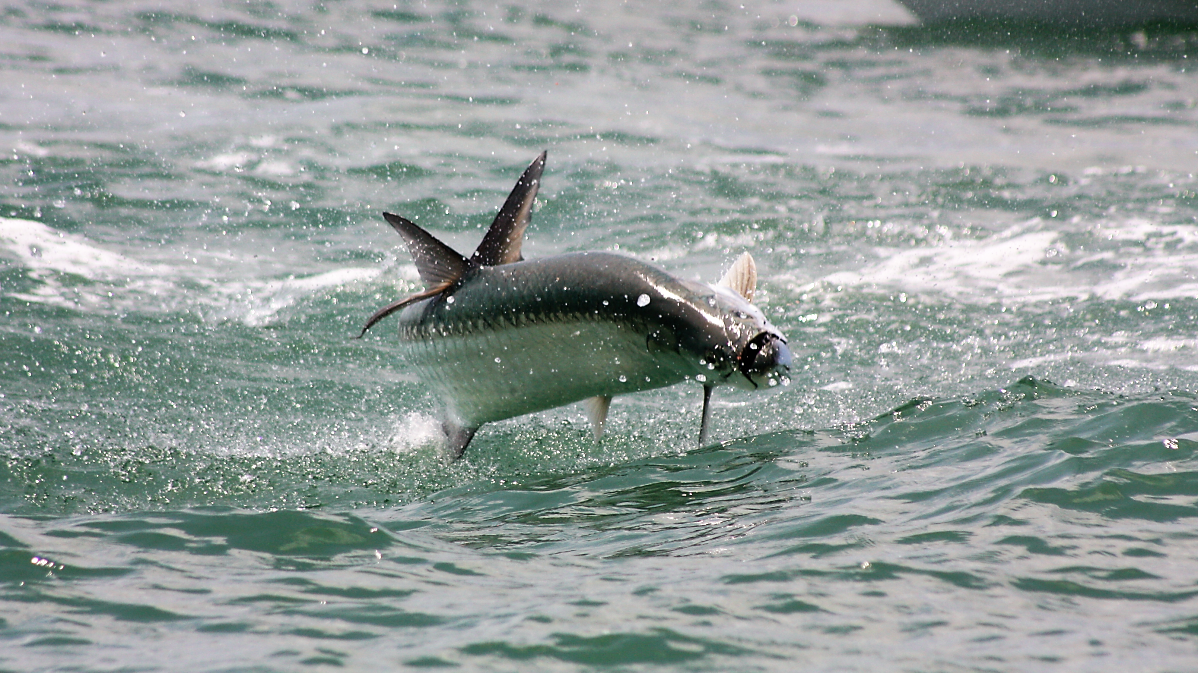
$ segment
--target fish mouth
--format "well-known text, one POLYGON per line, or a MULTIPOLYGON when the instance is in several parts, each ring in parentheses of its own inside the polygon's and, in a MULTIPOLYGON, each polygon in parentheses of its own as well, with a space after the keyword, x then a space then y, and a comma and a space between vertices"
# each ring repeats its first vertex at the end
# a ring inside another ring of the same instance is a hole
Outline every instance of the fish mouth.
POLYGON ((741 373, 756 387, 761 383, 773 381, 775 386, 778 379, 786 377, 792 361, 792 357, 784 339, 778 335, 768 332, 762 332, 751 339, 741 351, 737 359, 737 366, 741 373))

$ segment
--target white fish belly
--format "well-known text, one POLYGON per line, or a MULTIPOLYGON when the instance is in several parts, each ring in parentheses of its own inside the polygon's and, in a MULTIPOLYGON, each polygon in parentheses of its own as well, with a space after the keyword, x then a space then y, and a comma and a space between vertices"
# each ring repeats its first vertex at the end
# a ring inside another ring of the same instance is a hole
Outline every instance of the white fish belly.
POLYGON ((407 342, 410 361, 423 380, 444 400, 450 413, 468 427, 551 408, 599 395, 611 396, 671 385, 682 381, 693 367, 676 352, 650 352, 645 336, 627 326, 610 322, 581 320, 570 322, 513 326, 461 336, 444 336, 407 342))

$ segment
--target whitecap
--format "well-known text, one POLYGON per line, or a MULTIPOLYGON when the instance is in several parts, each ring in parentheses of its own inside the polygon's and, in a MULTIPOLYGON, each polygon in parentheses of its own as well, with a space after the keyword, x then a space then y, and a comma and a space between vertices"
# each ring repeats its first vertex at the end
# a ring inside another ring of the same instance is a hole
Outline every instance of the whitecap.
POLYGON ((252 172, 256 175, 271 177, 284 177, 293 175, 297 172, 294 166, 288 162, 279 160, 266 160, 257 165, 252 172))
POLYGON ((31 143, 23 140, 18 140, 13 149, 15 153, 42 158, 49 156, 50 150, 40 146, 35 143, 31 143))
POLYGON ((1198 339, 1190 338, 1178 338, 1158 337, 1145 340, 1138 343, 1139 348, 1147 352, 1163 352, 1167 353, 1183 350, 1198 350, 1198 339))
POLYGON ((824 283, 835 286, 857 286, 868 285, 893 287, 920 294, 946 294, 958 300, 989 302, 1002 299, 1035 300, 1052 298, 1060 292, 1058 288, 1046 288, 1028 277, 1041 271, 1041 263, 1057 240, 1057 233, 1049 231, 1025 232, 1015 228, 981 241, 954 239, 936 247, 899 250, 881 250, 882 260, 861 270, 833 273, 823 279, 824 283))
POLYGON ((1066 299, 1090 299, 1144 301, 1198 296, 1198 232, 1193 227, 1157 224, 1139 218, 1095 226, 1084 232, 1071 232, 1070 244, 1085 243, 1075 253, 1063 238, 1063 232, 1042 228, 1051 224, 1037 218, 981 240, 954 238, 935 246, 899 249, 875 248, 872 252, 880 259, 858 270, 840 271, 799 287, 801 293, 835 286, 898 290, 925 298, 947 297, 956 302, 979 304, 1020 304, 1066 299), (1113 267, 1108 271, 1094 271, 1096 263, 1113 267))
MULTIPOLYGON (((194 265, 201 261, 190 257, 192 264, 182 267, 144 262, 100 246, 81 235, 63 232, 37 221, 0 217, 0 255, 11 258, 25 270, 25 275, 35 282, 34 287, 22 292, 7 291, 9 296, 31 302, 86 311, 155 310, 182 305, 207 309, 198 312, 217 320, 235 320, 251 326, 263 326, 278 318, 280 312, 304 299, 345 285, 373 280, 384 272, 382 268, 347 267, 306 276, 232 281, 213 280, 194 265)), ((416 276, 414 265, 408 275, 416 276)))
POLYGON ((0 217, 0 247, 25 268, 27 276, 38 283, 29 293, 11 293, 13 297, 33 302, 75 308, 111 303, 114 289, 128 295, 160 294, 171 285, 162 279, 172 271, 167 267, 144 263, 102 248, 81 236, 59 231, 37 221, 0 217))
POLYGON ((300 277, 289 277, 285 279, 226 284, 221 287, 220 293, 226 296, 240 297, 245 299, 240 308, 234 311, 235 317, 246 325, 257 327, 271 323, 281 311, 303 299, 331 289, 354 283, 372 280, 382 273, 381 269, 353 267, 330 271, 312 276, 300 277))
POLYGON ((239 169, 243 168, 251 162, 257 160, 258 155, 248 152, 232 152, 217 155, 208 159, 198 162, 194 165, 199 169, 220 172, 232 169, 239 169))

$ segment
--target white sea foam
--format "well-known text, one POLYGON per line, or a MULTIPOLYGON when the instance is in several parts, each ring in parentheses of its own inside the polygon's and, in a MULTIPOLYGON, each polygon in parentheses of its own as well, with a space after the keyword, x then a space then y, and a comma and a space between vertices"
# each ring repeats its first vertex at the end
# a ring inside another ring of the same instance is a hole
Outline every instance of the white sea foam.
POLYGON ((1085 246, 1098 252, 1071 251, 1063 240, 1063 232, 1047 228, 1051 223, 1036 218, 981 240, 950 239, 937 246, 911 249, 874 249, 879 260, 859 270, 837 272, 800 288, 802 292, 822 287, 860 287, 897 290, 926 297, 945 296, 958 302, 1018 304, 1063 299, 1099 298, 1106 300, 1146 301, 1198 296, 1198 231, 1189 226, 1156 224, 1140 218, 1101 225, 1082 231, 1094 244, 1085 246), (1095 278, 1094 263, 1104 264, 1112 268, 1105 277, 1095 278))
POLYGON ((879 250, 881 261, 859 271, 834 273, 824 278, 823 283, 838 286, 887 286, 921 294, 944 294, 958 300, 988 303, 997 300, 1032 301, 1051 298, 1058 292, 1058 288, 1045 288, 1030 277, 1041 271, 1040 264, 1057 240, 1057 233, 1048 231, 1025 232, 1022 227, 982 240, 950 240, 937 247, 900 250, 879 250))
POLYGON ((1198 339, 1174 337, 1157 337, 1145 339, 1134 333, 1118 333, 1097 338, 1093 344, 1084 349, 1054 353, 1017 360, 1010 363, 1010 368, 1015 370, 1043 371, 1047 367, 1071 361, 1086 362, 1103 366, 1156 370, 1165 370, 1173 367, 1192 370, 1193 353, 1198 350, 1198 339))
POLYGON ((244 309, 235 312, 240 320, 249 326, 260 326, 271 323, 282 310, 307 297, 341 286, 373 279, 380 275, 382 269, 354 268, 345 268, 305 277, 291 277, 280 280, 257 281, 244 284, 222 286, 219 293, 247 298, 243 305, 244 309))
POLYGON ((35 143, 31 143, 20 139, 13 147, 15 153, 42 158, 50 155, 50 150, 42 147, 35 143))
POLYGON ((10 288, 0 288, 10 296, 30 302, 60 306, 82 311, 142 310, 191 304, 207 309, 199 313, 221 320, 236 320, 252 326, 261 326, 275 320, 281 312, 305 298, 347 285, 372 280, 382 273, 382 269, 355 267, 337 269, 309 276, 235 281, 212 280, 193 266, 181 267, 144 262, 104 248, 80 235, 63 232, 36 221, 0 217, 0 255, 10 258, 25 269, 25 275, 35 282, 33 288, 20 292, 10 288), (147 297, 154 297, 156 301, 147 303, 147 297))
POLYGON ((297 171, 295 167, 289 162, 278 160, 267 160, 260 163, 254 168, 253 174, 270 177, 282 177, 294 175, 297 171))
POLYGON ((1065 361, 1078 357, 1076 353, 1063 352, 1021 359, 1010 363, 1009 364, 1010 369, 1015 370, 1023 369, 1034 370, 1041 370, 1047 365, 1065 361))
POLYGON ((241 169, 250 163, 258 160, 258 155, 250 152, 229 152, 231 153, 220 154, 196 163, 196 168, 217 172, 221 172, 233 169, 241 169))
POLYGON ((1138 346, 1143 350, 1149 352, 1174 352, 1184 350, 1198 350, 1198 339, 1190 338, 1171 338, 1159 337, 1149 339, 1139 342, 1138 346))
POLYGON ((76 308, 84 308, 109 303, 114 291, 140 295, 158 295, 171 286, 163 277, 170 274, 170 268, 154 264, 147 264, 101 248, 81 236, 59 231, 37 221, 0 217, 0 247, 25 268, 27 276, 38 284, 28 293, 10 292, 11 296, 33 302, 76 308))
POLYGON ((40 222, 20 219, 0 218, 0 243, 17 255, 33 275, 50 270, 61 273, 69 273, 90 278, 124 276, 130 273, 146 273, 152 271, 152 267, 94 246, 83 237, 56 230, 40 222))

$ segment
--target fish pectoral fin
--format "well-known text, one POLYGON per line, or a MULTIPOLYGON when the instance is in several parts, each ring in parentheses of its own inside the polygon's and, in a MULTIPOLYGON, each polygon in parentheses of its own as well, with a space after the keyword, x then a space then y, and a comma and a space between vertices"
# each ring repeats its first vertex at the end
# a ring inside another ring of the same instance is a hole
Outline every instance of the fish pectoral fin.
POLYGON ((530 221, 532 208, 539 189, 542 174, 548 151, 543 151, 528 167, 517 182, 470 260, 474 265, 493 266, 517 262, 523 259, 521 250, 524 233, 530 221))
POLYGON ((442 420, 442 430, 446 434, 448 441, 448 449, 451 461, 456 461, 462 456, 466 448, 479 428, 477 427, 469 427, 450 419, 442 420))
POLYGON ((378 310, 371 316, 363 327, 360 333, 356 338, 361 339, 369 329, 378 322, 387 316, 401 309, 410 304, 423 299, 434 296, 446 290, 451 284, 445 283, 407 297, 392 303, 378 310))
POLYGON ((744 252, 733 264, 732 266, 719 282, 719 285, 727 287, 741 295, 747 301, 752 302, 757 282, 757 275, 755 263, 752 257, 748 252, 744 252))
POLYGON ((588 417, 592 425, 595 441, 600 440, 603 434, 604 426, 613 396, 600 395, 595 397, 587 398, 584 402, 588 417))
POLYGON ((384 219, 404 238, 422 280, 430 287, 453 284, 462 278, 471 266, 470 261, 414 223, 398 215, 383 212, 384 219))
POLYGON ((700 432, 699 435, 699 446, 700 448, 706 444, 710 417, 710 401, 712 392, 715 387, 708 385, 704 385, 703 401, 700 432))

